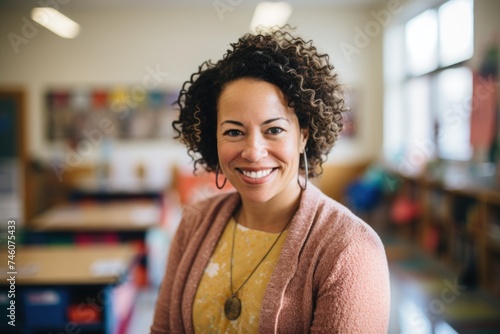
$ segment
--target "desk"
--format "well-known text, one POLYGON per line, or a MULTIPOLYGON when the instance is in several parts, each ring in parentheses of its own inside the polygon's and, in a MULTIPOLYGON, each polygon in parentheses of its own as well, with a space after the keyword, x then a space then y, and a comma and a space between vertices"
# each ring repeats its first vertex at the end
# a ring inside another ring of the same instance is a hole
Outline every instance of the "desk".
MULTIPOLYGON (((137 250, 128 245, 120 245, 112 246, 97 245, 89 247, 20 247, 16 255, 17 273, 16 282, 22 285, 39 284, 71 284, 75 285, 82 284, 109 284, 116 283, 116 279, 128 271, 130 265, 137 257, 137 250)), ((7 268, 2 268, 0 275, 0 280, 3 280, 7 268)), ((3 258, 7 259, 6 254, 3 258)))
POLYGON ((156 226, 159 222, 160 216, 160 206, 157 202, 151 201, 120 201, 98 204, 68 204, 55 207, 48 210, 35 217, 29 221, 28 226, 35 231, 112 231, 143 231, 150 227, 156 226))
MULTIPOLYGON (((35 333, 41 331, 47 332, 56 331, 57 333, 67 331, 70 326, 73 333, 90 331, 109 334, 121 332, 129 318, 135 298, 136 286, 128 278, 128 274, 137 262, 137 251, 130 245, 117 245, 109 246, 98 245, 82 247, 19 247, 15 259, 17 274, 15 280, 16 327, 6 325, 6 320, 0 323, 1 333, 35 333)), ((0 270, 0 281, 4 284, 0 288, 0 300, 5 302, 7 293, 12 291, 11 285, 5 289, 7 268, 3 267, 0 270)), ((6 305, 2 305, 2 312, 6 311, 6 305)), ((2 258, 8 258, 4 252, 2 258)), ((3 319, 9 319, 4 314, 3 319)))
POLYGON ((141 264, 135 276, 137 284, 144 286, 148 281, 147 257, 145 243, 147 230, 158 225, 160 221, 160 214, 161 210, 159 201, 143 200, 131 200, 129 201, 118 201, 99 203, 70 203, 54 207, 31 219, 23 233, 24 243, 28 245, 82 245, 132 243, 142 252, 141 264))

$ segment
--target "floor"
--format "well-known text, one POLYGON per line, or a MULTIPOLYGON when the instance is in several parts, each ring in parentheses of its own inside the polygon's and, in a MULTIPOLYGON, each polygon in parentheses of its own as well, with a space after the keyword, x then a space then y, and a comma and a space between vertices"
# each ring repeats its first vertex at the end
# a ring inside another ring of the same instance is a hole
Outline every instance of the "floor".
MULTIPOLYGON (((500 301, 493 298, 484 292, 460 283, 459 278, 448 270, 439 262, 429 258, 415 250, 397 242, 385 240, 389 262, 391 279, 391 313, 389 329, 389 334, 452 334, 456 333, 465 334, 487 334, 500 333, 500 301)), ((145 288, 139 295, 127 334, 148 333, 153 315, 157 288, 145 288)))
POLYGON ((470 284, 464 283, 464 278, 453 272, 441 262, 422 253, 421 251, 394 240, 384 240, 390 268, 392 302, 389 333, 420 334, 446 334, 450 333, 471 334, 487 334, 500 333, 500 301, 485 292, 470 284))

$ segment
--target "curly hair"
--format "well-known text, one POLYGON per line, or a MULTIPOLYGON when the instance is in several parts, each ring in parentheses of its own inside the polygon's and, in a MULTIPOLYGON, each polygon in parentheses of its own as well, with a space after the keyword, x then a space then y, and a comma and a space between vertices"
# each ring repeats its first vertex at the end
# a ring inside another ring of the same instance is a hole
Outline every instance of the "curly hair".
MULTIPOLYGON (((327 55, 319 53, 311 41, 306 41, 283 28, 278 30, 260 31, 255 34, 245 34, 236 43, 232 43, 230 48, 219 62, 205 61, 182 87, 177 103, 180 108, 179 118, 172 125, 177 133, 176 138, 187 146, 189 154, 194 161, 194 172, 199 164, 210 173, 216 170, 218 162, 216 135, 217 123, 217 103, 222 90, 230 83, 241 78, 249 78, 266 81, 275 85, 284 93, 289 106, 293 108, 298 118, 300 128, 309 130, 309 136, 306 147, 310 178, 322 174, 322 165, 337 140, 342 129, 342 114, 346 109, 340 84, 327 55)), ((301 159, 299 168, 304 171, 304 163, 301 159)))

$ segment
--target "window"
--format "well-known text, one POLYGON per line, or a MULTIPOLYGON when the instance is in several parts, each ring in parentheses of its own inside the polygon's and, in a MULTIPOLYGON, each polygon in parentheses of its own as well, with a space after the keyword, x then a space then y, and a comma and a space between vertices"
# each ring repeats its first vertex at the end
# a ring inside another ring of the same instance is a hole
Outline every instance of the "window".
POLYGON ((439 125, 439 133, 437 139, 438 154, 441 158, 455 160, 468 160, 472 154, 472 149, 470 143, 470 99, 463 99, 472 96, 472 75, 470 69, 462 66, 455 68, 447 69, 439 72, 436 76, 437 88, 437 113, 436 118, 439 125))
POLYGON ((438 64, 438 25, 436 11, 434 10, 427 10, 409 21, 406 25, 405 30, 405 36, 407 60, 407 68, 411 75, 419 75, 428 72, 437 68, 438 64))
POLYGON ((473 53, 473 4, 471 0, 454 0, 446 3, 441 6, 438 11, 439 19, 439 38, 440 42, 439 49, 439 54, 441 65, 446 66, 462 61, 464 61, 472 57, 473 53))
POLYGON ((472 72, 464 63, 473 56, 473 0, 451 0, 421 12, 402 23, 392 25, 386 29, 384 43, 385 108, 384 113, 384 155, 388 160, 399 164, 403 162, 408 168, 419 169, 433 156, 453 160, 469 160, 472 153, 470 142, 470 104, 472 93, 472 72))

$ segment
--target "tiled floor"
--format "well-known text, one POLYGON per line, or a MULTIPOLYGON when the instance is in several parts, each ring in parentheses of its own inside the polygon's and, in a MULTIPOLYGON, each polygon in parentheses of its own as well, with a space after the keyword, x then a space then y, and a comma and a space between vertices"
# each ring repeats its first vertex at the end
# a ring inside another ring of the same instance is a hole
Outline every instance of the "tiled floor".
MULTIPOLYGON (((437 261, 430 259, 411 249, 397 244, 386 245, 390 265, 392 302, 389 334, 448 334, 461 333, 487 334, 500 333, 500 302, 482 291, 460 284, 457 277, 451 273, 437 261)), ((157 288, 142 289, 137 301, 127 334, 149 333, 154 310, 157 288)))
POLYGON ((391 324, 389 333, 422 334, 442 334, 455 333, 466 334, 470 333, 479 334, 500 333, 500 301, 495 299, 484 291, 462 282, 459 276, 448 269, 440 262, 423 254, 417 250, 403 245, 386 242, 386 249, 390 265, 392 301, 391 324))

